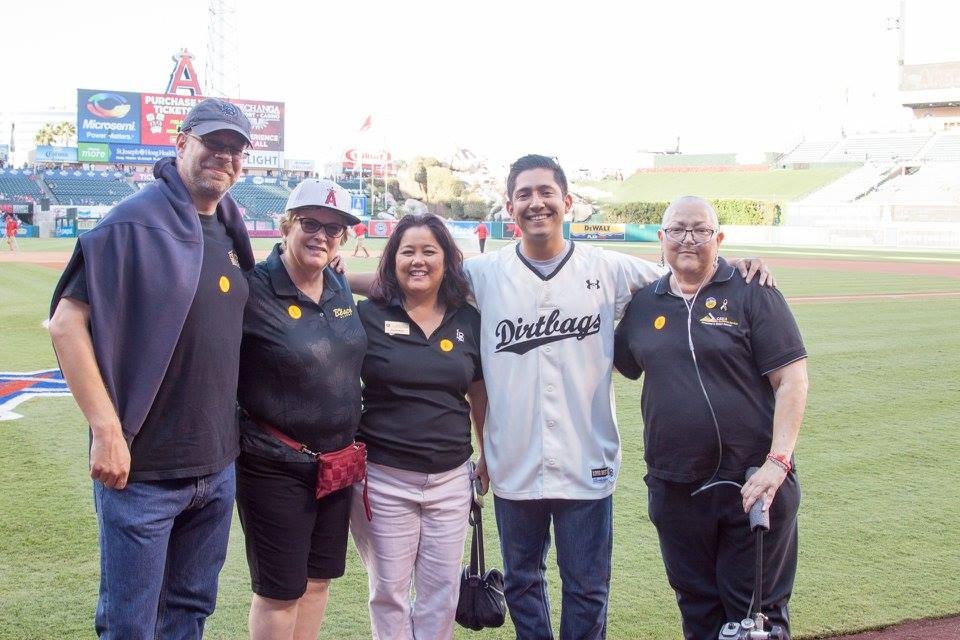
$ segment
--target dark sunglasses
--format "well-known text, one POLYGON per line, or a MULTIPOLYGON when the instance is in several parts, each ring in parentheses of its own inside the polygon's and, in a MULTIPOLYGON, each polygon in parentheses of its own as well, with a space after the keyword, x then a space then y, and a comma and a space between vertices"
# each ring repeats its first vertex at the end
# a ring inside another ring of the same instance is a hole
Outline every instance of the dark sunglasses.
POLYGON ((307 234, 312 235, 318 233, 322 228, 327 238, 338 238, 343 235, 346 229, 344 225, 337 223, 324 223, 308 217, 298 217, 294 219, 299 222, 302 231, 307 234))

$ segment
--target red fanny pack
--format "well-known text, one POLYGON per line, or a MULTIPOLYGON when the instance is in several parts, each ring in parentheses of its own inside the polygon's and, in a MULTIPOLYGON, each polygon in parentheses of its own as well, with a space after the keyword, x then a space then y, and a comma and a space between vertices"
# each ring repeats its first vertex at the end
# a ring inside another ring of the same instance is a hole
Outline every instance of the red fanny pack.
POLYGON ((368 521, 372 520, 372 511, 368 497, 366 473, 366 447, 364 443, 355 441, 340 450, 324 453, 315 453, 304 445, 290 438, 285 434, 271 425, 256 420, 258 425, 290 448, 313 457, 318 462, 316 493, 317 499, 361 481, 364 483, 363 500, 368 521))

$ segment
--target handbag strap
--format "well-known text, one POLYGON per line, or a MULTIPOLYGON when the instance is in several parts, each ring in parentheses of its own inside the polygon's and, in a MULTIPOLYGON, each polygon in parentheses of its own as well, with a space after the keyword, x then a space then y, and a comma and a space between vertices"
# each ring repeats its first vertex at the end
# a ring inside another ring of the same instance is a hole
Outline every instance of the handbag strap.
MULTIPOLYGON (((263 429, 275 437, 288 447, 302 453, 307 454, 315 458, 319 464, 321 454, 312 451, 305 445, 294 440, 275 427, 267 423, 251 417, 253 421, 263 429)), ((363 500, 366 516, 368 521, 372 521, 372 509, 368 495, 368 481, 366 471, 364 468, 363 485, 363 500)), ((481 550, 481 567, 482 565, 482 548, 481 550)))
POLYGON ((294 440, 272 425, 255 418, 250 417, 256 424, 279 440, 288 447, 302 453, 318 458, 319 454, 312 451, 305 445, 294 440))
POLYGON ((470 566, 470 575, 481 576, 485 573, 485 566, 484 549, 482 525, 481 508, 479 504, 473 501, 470 514, 470 523, 472 527, 471 555, 470 566))

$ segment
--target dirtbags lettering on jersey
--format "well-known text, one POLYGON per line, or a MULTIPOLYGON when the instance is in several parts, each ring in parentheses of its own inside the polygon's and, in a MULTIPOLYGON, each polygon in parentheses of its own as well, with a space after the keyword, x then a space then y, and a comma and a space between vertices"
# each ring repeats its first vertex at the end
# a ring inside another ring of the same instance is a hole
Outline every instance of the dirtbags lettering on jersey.
POLYGON ((579 341, 600 331, 601 319, 599 315, 590 315, 579 317, 569 317, 561 320, 559 310, 555 309, 547 316, 541 315, 536 321, 527 323, 521 317, 514 321, 506 319, 500 321, 496 327, 497 342, 495 352, 509 352, 521 355, 539 346, 564 339, 573 338, 579 341))

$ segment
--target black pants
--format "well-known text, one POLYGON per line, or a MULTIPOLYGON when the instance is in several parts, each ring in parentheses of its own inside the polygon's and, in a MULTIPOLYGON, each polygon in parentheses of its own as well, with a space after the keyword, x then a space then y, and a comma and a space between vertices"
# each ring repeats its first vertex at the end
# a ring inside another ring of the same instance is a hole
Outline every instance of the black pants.
POLYGON ((479 240, 479 244, 480 252, 484 253, 486 238, 480 238, 479 240))
MULTIPOLYGON (((716 640, 723 623, 742 620, 749 611, 755 576, 755 533, 750 531, 748 515, 743 512, 740 491, 732 485, 721 485, 690 497, 702 483, 672 483, 648 475, 645 479, 648 485, 649 515, 658 532, 661 551, 668 579, 676 594, 683 621, 683 632, 685 640, 716 640)), ((763 535, 763 613, 789 633, 788 603, 792 590, 797 566, 797 515, 800 499, 800 488, 795 474, 790 472, 777 493, 770 510, 770 530, 763 535)))

